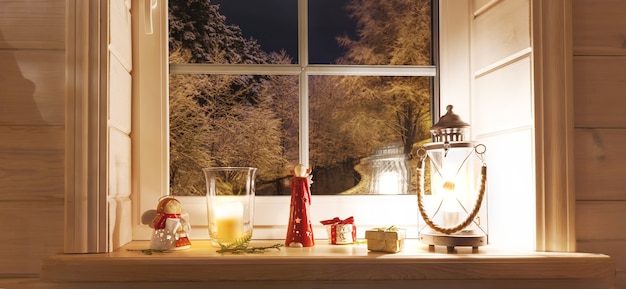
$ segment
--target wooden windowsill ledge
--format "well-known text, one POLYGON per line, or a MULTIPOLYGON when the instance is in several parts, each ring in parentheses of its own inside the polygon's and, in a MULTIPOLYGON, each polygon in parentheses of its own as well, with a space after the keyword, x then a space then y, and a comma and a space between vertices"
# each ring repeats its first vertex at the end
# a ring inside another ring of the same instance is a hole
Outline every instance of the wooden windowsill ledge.
MULTIPOLYGON (((324 240, 316 240, 317 244, 310 248, 291 248, 271 249, 263 253, 238 255, 217 253, 208 241, 194 241, 191 249, 148 255, 135 250, 148 248, 148 241, 135 241, 112 253, 100 254, 63 254, 51 256, 44 260, 41 275, 42 281, 54 283, 70 283, 155 284, 151 288, 160 288, 157 283, 170 284, 174 282, 186 282, 184 288, 204 288, 208 285, 218 285, 227 288, 383 288, 379 286, 412 287, 419 285, 442 287, 460 285, 464 288, 490 288, 484 286, 496 286, 500 288, 612 288, 615 272, 614 264, 609 256, 599 254, 575 253, 503 251, 489 246, 480 247, 479 252, 472 252, 471 248, 458 247, 454 253, 447 253, 445 247, 432 249, 414 240, 407 240, 403 251, 395 254, 368 251, 365 244, 345 245, 330 245, 324 240)), ((265 246, 283 242, 279 240, 254 240, 251 246, 265 246)))

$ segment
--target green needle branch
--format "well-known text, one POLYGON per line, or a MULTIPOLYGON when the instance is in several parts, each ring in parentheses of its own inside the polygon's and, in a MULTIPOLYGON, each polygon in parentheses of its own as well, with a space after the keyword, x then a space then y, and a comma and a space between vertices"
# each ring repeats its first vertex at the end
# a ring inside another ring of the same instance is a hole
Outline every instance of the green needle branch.
POLYGON ((228 244, 223 244, 219 243, 220 249, 215 252, 222 253, 242 254, 245 253, 261 253, 269 249, 275 249, 279 250, 284 244, 279 243, 269 246, 257 246, 249 247, 250 238, 244 238, 235 241, 235 242, 228 244))

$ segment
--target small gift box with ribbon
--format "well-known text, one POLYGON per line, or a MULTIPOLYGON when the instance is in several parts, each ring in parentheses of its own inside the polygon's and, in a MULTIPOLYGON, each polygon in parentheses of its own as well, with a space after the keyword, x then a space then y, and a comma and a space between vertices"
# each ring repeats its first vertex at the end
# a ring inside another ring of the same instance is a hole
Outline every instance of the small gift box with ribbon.
POLYGON ((329 240, 329 244, 351 244, 355 242, 356 238, 356 227, 354 224, 354 219, 352 216, 344 220, 342 220, 337 217, 328 220, 320 221, 324 226, 325 224, 327 231, 329 240))
POLYGON ((398 228, 394 226, 391 226, 386 228, 375 228, 365 231, 365 237, 367 241, 368 250, 375 251, 380 251, 394 253, 399 252, 403 249, 404 245, 404 240, 406 236, 406 229, 398 228))

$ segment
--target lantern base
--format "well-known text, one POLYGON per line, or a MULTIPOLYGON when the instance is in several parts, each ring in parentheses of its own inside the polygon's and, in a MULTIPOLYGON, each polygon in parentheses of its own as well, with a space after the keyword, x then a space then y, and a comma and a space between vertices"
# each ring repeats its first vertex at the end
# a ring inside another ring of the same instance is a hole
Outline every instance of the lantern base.
POLYGON ((483 234, 482 233, 478 234, 474 231, 464 231, 459 233, 451 234, 444 234, 433 232, 420 232, 419 239, 422 243, 427 244, 430 246, 447 246, 447 253, 452 253, 457 246, 469 247, 471 246, 474 252, 479 249, 477 247, 487 245, 487 235, 483 234))

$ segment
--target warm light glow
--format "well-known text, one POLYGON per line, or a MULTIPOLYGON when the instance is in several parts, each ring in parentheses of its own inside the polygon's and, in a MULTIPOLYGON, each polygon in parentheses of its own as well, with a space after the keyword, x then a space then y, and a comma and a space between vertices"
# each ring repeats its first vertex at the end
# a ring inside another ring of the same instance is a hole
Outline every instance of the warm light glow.
POLYGON ((390 195, 401 194, 400 189, 400 175, 396 172, 382 172, 378 177, 378 194, 383 194, 390 195))
POLYGON ((457 218, 458 220, 458 214, 459 208, 457 204, 457 198, 458 198, 456 190, 456 186, 455 182, 449 180, 444 182, 443 187, 442 193, 444 214, 444 226, 448 226, 455 225, 457 218), (451 217, 452 215, 457 217, 451 217))
MULTIPOLYGON (((474 156, 475 150, 473 146, 456 147, 445 150, 443 149, 432 149, 427 152, 429 156, 433 170, 431 172, 431 182, 432 194, 436 197, 430 206, 430 212, 437 222, 444 227, 454 227, 462 223, 472 210, 476 200, 478 191, 476 187, 478 179, 478 173, 476 164, 478 159, 474 156)), ((463 230, 468 230, 477 224, 470 224, 463 230)))
POLYGON ((441 165, 441 173, 442 181, 440 193, 443 200, 443 222, 444 226, 451 226, 456 225, 461 208, 459 207, 458 202, 459 197, 463 194, 463 188, 464 179, 467 178, 459 168, 462 162, 462 154, 457 150, 451 150, 444 154, 441 165))

